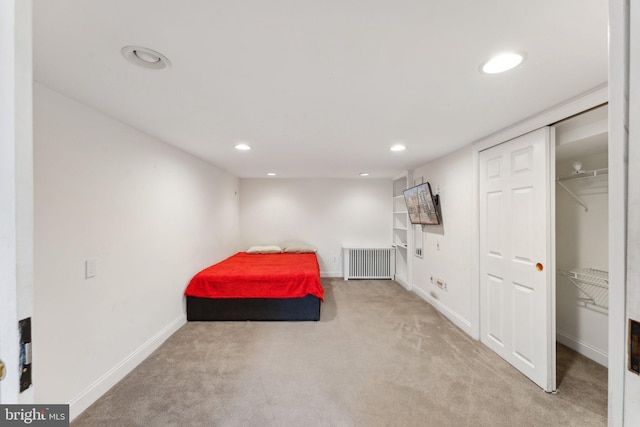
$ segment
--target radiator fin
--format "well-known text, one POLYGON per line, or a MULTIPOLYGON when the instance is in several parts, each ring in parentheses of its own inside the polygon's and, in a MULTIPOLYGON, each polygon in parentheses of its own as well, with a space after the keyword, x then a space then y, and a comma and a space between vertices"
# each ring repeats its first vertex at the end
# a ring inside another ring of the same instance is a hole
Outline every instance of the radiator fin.
POLYGON ((393 279, 395 274, 395 248, 344 248, 344 276, 345 280, 354 279, 393 279))

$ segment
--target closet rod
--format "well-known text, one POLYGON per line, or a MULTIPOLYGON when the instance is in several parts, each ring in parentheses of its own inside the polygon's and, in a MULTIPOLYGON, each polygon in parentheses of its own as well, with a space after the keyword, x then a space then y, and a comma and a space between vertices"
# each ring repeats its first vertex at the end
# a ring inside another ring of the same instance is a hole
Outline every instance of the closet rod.
POLYGON ((558 182, 563 181, 581 179, 594 177, 608 175, 608 168, 604 168, 602 169, 598 169, 587 171, 580 171, 569 176, 559 177, 556 179, 558 182))

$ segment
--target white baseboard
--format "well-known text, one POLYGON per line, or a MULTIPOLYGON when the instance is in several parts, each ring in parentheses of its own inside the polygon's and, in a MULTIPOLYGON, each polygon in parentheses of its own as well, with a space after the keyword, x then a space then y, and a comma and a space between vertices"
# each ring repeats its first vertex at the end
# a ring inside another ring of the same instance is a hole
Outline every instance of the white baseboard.
POLYGON ((342 278, 343 276, 343 272, 341 271, 321 271, 320 274, 321 277, 332 278, 342 278))
POLYGON ((145 343, 89 386, 86 390, 81 393, 69 403, 70 417, 71 421, 79 415, 109 390, 143 361, 165 341, 186 323, 186 316, 182 315, 173 321, 145 343))
POLYGON ((413 286, 413 292, 414 292, 430 304, 446 317, 459 328, 472 337, 472 332, 471 323, 461 315, 450 308, 424 290, 417 286, 413 286))
POLYGON ((412 289, 411 285, 401 278, 397 276, 396 276, 394 280, 404 288, 408 291, 412 291, 412 289))
POLYGON ((556 341, 572 349, 586 357, 608 368, 608 353, 590 344, 586 343, 575 337, 563 331, 557 330, 556 333, 556 341))

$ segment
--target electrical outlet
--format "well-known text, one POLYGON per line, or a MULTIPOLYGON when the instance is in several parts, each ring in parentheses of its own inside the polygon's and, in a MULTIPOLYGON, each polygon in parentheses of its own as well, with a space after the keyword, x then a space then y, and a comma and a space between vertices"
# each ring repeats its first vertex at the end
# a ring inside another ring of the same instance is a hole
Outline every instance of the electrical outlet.
POLYGON ((447 289, 447 285, 445 281, 441 279, 437 278, 435 280, 435 285, 440 288, 446 291, 447 289))
POLYGON ((440 242, 438 242, 440 241, 436 242, 436 247, 437 251, 440 251, 440 242))

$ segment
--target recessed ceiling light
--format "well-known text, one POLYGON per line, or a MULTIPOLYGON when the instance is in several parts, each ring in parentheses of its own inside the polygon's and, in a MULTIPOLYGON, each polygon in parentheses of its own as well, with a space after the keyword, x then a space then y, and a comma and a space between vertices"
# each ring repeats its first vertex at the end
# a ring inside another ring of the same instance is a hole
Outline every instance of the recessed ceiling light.
POLYGON ((360 176, 365 177, 370 175, 370 173, 364 172, 363 172, 359 174, 360 176))
POLYGON ((269 172, 265 174, 268 176, 274 176, 278 175, 274 172, 269 172))
POLYGON ((126 46, 121 49, 122 55, 130 62, 144 68, 161 70, 171 68, 171 62, 162 54, 151 49, 137 46, 126 46))
POLYGON ((395 144, 389 149, 392 151, 396 151, 396 152, 405 150, 406 148, 407 147, 402 144, 395 144))
POLYGON ((238 150, 245 151, 252 149, 250 148, 252 147, 245 143, 240 143, 236 145, 235 144, 235 148, 238 150))
POLYGON ((520 53, 503 53, 495 56, 480 66, 481 72, 488 74, 492 74, 501 73, 512 69, 516 67, 521 64, 524 60, 526 54, 520 53))
POLYGON ((161 61, 160 57, 157 55, 144 50, 134 50, 134 55, 139 59, 144 62, 153 64, 158 62, 161 61))

